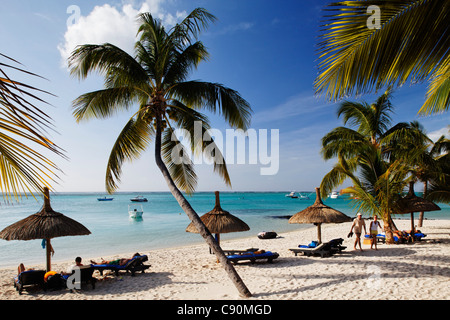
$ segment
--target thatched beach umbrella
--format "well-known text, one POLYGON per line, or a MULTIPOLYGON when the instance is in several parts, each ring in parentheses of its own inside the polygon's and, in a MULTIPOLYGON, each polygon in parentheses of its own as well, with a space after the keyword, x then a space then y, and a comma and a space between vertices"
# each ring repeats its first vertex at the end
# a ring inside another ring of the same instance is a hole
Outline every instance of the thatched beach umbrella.
POLYGON ((17 222, 7 227, 0 232, 0 238, 7 240, 23 240, 46 239, 46 252, 47 258, 46 265, 47 271, 51 271, 51 260, 50 256, 51 250, 51 244, 50 239, 58 237, 68 236, 87 235, 91 233, 88 229, 78 222, 60 213, 54 211, 50 205, 49 190, 45 186, 44 191, 44 204, 41 211, 17 222))
POLYGON ((414 212, 420 212, 437 211, 442 209, 439 206, 432 202, 423 198, 416 196, 414 190, 414 182, 410 181, 409 191, 406 196, 398 200, 397 204, 398 208, 395 213, 398 214, 404 214, 411 213, 411 233, 414 234, 414 212))
MULTIPOLYGON (((225 233, 237 232, 241 232, 250 230, 250 228, 245 222, 226 211, 222 209, 220 205, 219 193, 217 190, 215 193, 216 201, 215 206, 213 210, 203 215, 201 219, 210 232, 216 234, 216 238, 220 246, 220 234, 225 233)), ((191 222, 186 229, 186 232, 197 233, 198 232, 194 224, 191 222)))
POLYGON ((349 222, 353 220, 343 213, 328 206, 324 205, 321 199, 320 194, 320 189, 315 187, 316 193, 316 199, 314 204, 292 216, 289 220, 289 223, 294 224, 294 223, 305 224, 315 224, 318 229, 318 240, 321 244, 321 223, 338 223, 349 222))

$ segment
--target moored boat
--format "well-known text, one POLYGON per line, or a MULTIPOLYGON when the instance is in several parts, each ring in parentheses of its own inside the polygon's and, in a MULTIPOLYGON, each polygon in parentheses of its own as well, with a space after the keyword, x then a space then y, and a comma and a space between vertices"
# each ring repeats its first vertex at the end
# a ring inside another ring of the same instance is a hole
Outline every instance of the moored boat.
POLYGON ((104 197, 102 198, 97 198, 98 201, 111 201, 115 198, 104 197))
POLYGON ((129 217, 133 219, 141 219, 143 215, 143 210, 144 212, 142 205, 137 206, 135 205, 129 205, 128 208, 129 217))
POLYGON ((298 197, 295 192, 296 191, 294 191, 290 192, 290 193, 285 195, 286 197, 293 198, 298 198, 298 197))
POLYGON ((332 191, 332 192, 329 196, 329 198, 333 199, 337 199, 339 197, 339 193, 336 191, 332 191))
POLYGON ((148 199, 142 196, 138 196, 134 198, 129 199, 131 200, 129 201, 136 202, 148 202, 148 199))

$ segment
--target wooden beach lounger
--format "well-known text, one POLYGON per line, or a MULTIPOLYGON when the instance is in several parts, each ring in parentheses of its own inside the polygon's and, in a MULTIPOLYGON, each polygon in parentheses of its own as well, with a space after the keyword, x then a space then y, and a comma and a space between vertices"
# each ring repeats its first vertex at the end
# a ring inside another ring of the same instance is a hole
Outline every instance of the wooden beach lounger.
POLYGON ((288 249, 293 252, 294 252, 296 257, 299 253, 302 253, 307 256, 309 256, 320 255, 322 258, 326 256, 330 256, 332 255, 332 251, 330 243, 329 242, 327 243, 322 243, 316 247, 314 248, 304 248, 288 249))
POLYGON ((331 248, 332 253, 340 253, 347 248, 346 246, 342 246, 344 239, 340 238, 338 238, 329 241, 331 248))
POLYGON ((239 254, 231 255, 227 256, 228 260, 235 264, 236 264, 240 261, 249 261, 253 264, 258 260, 266 260, 270 263, 272 263, 275 258, 276 260, 279 256, 279 254, 275 252, 266 251, 268 252, 261 253, 247 252, 239 254))
POLYGON ((27 270, 29 271, 24 271, 19 274, 14 280, 14 286, 21 296, 24 286, 36 286, 36 285, 42 288, 43 288, 44 284, 44 276, 46 272, 47 271, 41 270, 27 270))
POLYGON ((151 266, 142 264, 149 259, 148 258, 146 254, 141 256, 137 256, 131 259, 127 264, 122 266, 120 265, 103 264, 97 265, 92 265, 92 266, 95 270, 99 270, 102 275, 104 270, 111 270, 115 272, 116 276, 120 275, 119 274, 119 271, 122 271, 131 272, 131 276, 135 276, 136 271, 142 271, 143 274, 147 268, 148 269, 151 266))
MULTIPOLYGON (((80 269, 81 274, 80 275, 81 280, 79 281, 82 283, 87 283, 91 284, 92 289, 95 289, 95 282, 98 280, 94 277, 93 276, 93 272, 96 270, 91 266, 93 265, 90 265, 86 266, 81 266, 80 269)), ((67 282, 67 279, 71 276, 69 275, 63 275, 63 277, 67 282)), ((74 271, 72 271, 72 274, 76 272, 74 271)))
POLYGON ((227 250, 223 249, 224 254, 228 256, 239 254, 241 254, 249 252, 254 252, 260 250, 257 248, 248 248, 250 249, 242 250, 227 250))

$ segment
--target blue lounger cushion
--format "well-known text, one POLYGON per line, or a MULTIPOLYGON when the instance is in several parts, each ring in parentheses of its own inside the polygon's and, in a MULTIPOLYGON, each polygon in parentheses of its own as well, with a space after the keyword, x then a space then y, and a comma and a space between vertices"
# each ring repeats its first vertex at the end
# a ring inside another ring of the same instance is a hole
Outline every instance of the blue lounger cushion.
POLYGON ((318 241, 312 241, 310 244, 306 245, 300 245, 297 247, 302 248, 316 248, 318 245, 318 241))
POLYGON ((275 254, 270 251, 268 251, 263 253, 257 254, 250 252, 242 254, 230 255, 226 257, 230 259, 247 258, 256 258, 254 257, 263 258, 268 258, 273 256, 275 254))
POLYGON ((414 233, 415 237, 422 237, 420 238, 424 237, 428 236, 422 233, 415 233, 415 235, 414 233))

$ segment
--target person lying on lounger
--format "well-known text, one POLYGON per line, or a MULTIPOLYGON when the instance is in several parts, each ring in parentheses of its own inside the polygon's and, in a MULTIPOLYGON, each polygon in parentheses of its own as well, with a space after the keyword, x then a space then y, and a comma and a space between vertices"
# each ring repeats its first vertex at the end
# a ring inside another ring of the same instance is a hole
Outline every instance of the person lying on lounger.
POLYGON ((92 260, 90 262, 95 265, 117 265, 122 266, 126 265, 129 261, 133 260, 136 257, 141 255, 139 253, 135 253, 132 258, 128 259, 127 258, 123 258, 112 260, 107 261, 102 258, 102 260, 100 263, 92 260))
POLYGON ((256 254, 256 255, 265 253, 267 251, 263 250, 260 250, 252 252, 246 252, 238 254, 240 255, 244 255, 242 256, 248 255, 252 255, 256 254))
POLYGON ((32 268, 28 268, 27 270, 22 262, 18 267, 18 274, 20 274, 25 271, 30 271, 35 269, 32 268))

